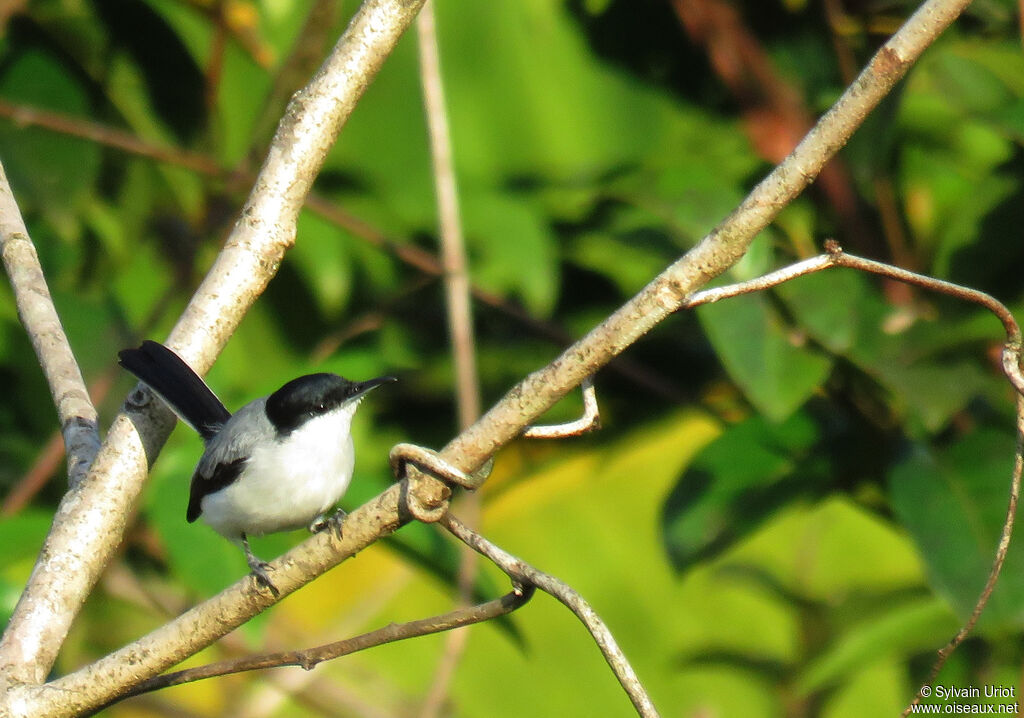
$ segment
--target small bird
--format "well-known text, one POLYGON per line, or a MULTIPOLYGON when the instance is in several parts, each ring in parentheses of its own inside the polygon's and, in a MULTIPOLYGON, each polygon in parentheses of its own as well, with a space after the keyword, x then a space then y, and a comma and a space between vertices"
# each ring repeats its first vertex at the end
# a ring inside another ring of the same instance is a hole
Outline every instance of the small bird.
POLYGON ((249 567, 257 579, 277 595, 278 591, 267 574, 268 564, 252 554, 247 537, 308 526, 312 532, 331 526, 340 533, 343 511, 325 520, 326 513, 339 501, 350 483, 354 466, 354 446, 350 431, 352 417, 363 397, 374 387, 398 380, 390 375, 355 383, 332 373, 309 374, 292 380, 270 395, 251 401, 232 415, 199 376, 180 357, 163 345, 146 339, 139 348, 119 351, 119 364, 143 382, 204 439, 205 449, 192 477, 186 519, 191 523, 201 516, 214 530, 243 547, 249 567))

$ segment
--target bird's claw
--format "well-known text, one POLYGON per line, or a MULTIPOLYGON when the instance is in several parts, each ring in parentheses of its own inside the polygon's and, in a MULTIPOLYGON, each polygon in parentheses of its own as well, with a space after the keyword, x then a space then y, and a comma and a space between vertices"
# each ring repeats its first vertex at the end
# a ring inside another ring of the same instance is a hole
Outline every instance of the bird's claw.
POLYGON ((339 541, 343 536, 343 525, 348 513, 339 508, 332 514, 328 517, 320 516, 311 523, 309 527, 310 532, 317 533, 329 528, 334 535, 339 541))
POLYGON ((268 570, 272 570, 270 564, 258 558, 252 551, 248 542, 248 538, 245 533, 241 533, 241 539, 246 557, 247 563, 258 585, 261 584, 269 589, 275 598, 279 597, 280 593, 269 577, 268 570))
POLYGON ((257 583, 262 585, 271 591, 275 598, 280 597, 280 592, 270 579, 268 571, 272 569, 269 563, 257 559, 249 562, 249 567, 257 583))

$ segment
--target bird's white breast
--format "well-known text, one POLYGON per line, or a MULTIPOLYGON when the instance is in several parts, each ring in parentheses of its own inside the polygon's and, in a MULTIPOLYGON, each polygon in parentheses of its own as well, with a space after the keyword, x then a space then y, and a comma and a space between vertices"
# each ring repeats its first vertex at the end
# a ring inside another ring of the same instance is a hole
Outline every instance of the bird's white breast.
POLYGON ((223 489, 202 498, 202 518, 219 533, 237 540, 241 534, 255 535, 304 527, 333 507, 348 487, 354 469, 354 446, 349 430, 355 406, 348 410, 342 409, 311 419, 285 437, 261 444, 255 448, 238 479, 223 489))

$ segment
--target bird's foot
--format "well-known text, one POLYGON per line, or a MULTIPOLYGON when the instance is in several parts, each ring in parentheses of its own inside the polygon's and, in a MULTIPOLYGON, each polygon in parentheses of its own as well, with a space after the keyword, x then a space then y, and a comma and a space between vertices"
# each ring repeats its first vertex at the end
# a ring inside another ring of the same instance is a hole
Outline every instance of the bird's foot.
POLYGON ((339 508, 332 514, 329 517, 319 516, 310 524, 309 529, 311 533, 317 533, 329 528, 339 541, 343 535, 343 525, 347 514, 344 510, 339 508))
POLYGON ((268 570, 271 567, 269 563, 257 560, 248 564, 257 583, 262 585, 271 591, 275 598, 279 597, 280 593, 269 577, 268 570))
POLYGON ((245 534, 242 534, 242 540, 248 565, 258 585, 261 584, 272 592, 275 598, 280 597, 280 592, 270 579, 268 571, 272 570, 270 564, 260 559, 252 552, 245 534))

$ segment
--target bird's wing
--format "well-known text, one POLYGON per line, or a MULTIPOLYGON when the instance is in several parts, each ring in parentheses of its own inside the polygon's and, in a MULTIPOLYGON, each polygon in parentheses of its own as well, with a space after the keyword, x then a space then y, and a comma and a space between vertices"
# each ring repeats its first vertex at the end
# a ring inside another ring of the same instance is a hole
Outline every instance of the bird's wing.
POLYGON ((238 478, 251 455, 254 446, 259 439, 274 436, 274 428, 266 417, 265 399, 258 399, 243 407, 231 417, 213 439, 208 442, 206 450, 200 460, 191 480, 189 503, 186 517, 189 522, 195 521, 202 512, 201 503, 203 498, 228 486, 238 478))

